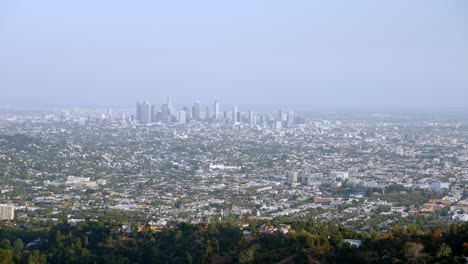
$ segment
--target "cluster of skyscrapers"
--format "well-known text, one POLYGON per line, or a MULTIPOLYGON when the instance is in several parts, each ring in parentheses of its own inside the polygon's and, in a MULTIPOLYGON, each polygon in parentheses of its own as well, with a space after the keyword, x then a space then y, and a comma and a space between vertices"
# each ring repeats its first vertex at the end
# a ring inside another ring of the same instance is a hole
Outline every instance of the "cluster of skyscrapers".
POLYGON ((168 97, 166 103, 162 105, 158 110, 155 105, 145 101, 137 102, 135 121, 139 124, 149 124, 153 123, 174 124, 183 124, 196 122, 211 123, 238 124, 247 124, 251 126, 261 125, 262 126, 272 126, 276 128, 287 127, 291 127, 305 123, 304 118, 297 115, 292 111, 279 110, 277 115, 273 115, 266 113, 257 113, 252 110, 243 113, 239 111, 237 106, 233 106, 230 110, 221 111, 220 104, 217 100, 211 108, 208 104, 203 112, 200 101, 195 101, 192 107, 183 107, 177 111, 174 108, 171 97, 168 97))

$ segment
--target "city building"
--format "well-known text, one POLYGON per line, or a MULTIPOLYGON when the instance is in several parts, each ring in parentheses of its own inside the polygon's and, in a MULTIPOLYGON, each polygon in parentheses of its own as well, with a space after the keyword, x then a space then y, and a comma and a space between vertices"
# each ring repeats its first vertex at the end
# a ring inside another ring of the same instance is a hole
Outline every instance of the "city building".
POLYGON ((179 123, 181 124, 185 124, 187 121, 186 115, 186 111, 179 111, 179 123))
POLYGON ((430 183, 430 187, 432 191, 440 191, 444 189, 449 189, 450 184, 447 182, 442 182, 438 180, 430 183))
POLYGON ((136 113, 137 117, 137 121, 141 124, 147 124, 153 122, 152 117, 155 115, 151 112, 154 111, 154 107, 148 102, 138 102, 137 105, 137 109, 136 113))
POLYGON ((293 127, 295 123, 295 115, 293 111, 289 111, 287 114, 287 121, 286 119, 287 127, 289 128, 293 127))
POLYGON ((288 182, 291 183, 296 183, 298 180, 298 173, 296 172, 288 172, 287 178, 288 176, 288 182))
POLYGON ((205 120, 207 121, 211 119, 211 116, 209 106, 206 106, 205 115, 205 120))
POLYGON ((172 111, 174 111, 173 109, 172 100, 170 96, 168 96, 167 99, 167 115, 171 115, 175 112, 172 111))
POLYGON ((282 121, 276 121, 275 124, 275 129, 279 130, 280 129, 282 128, 282 121))
POLYGON ((238 114, 238 110, 237 106, 234 106, 232 112, 232 118, 233 124, 236 124, 238 121, 237 116, 238 118, 237 112, 238 114))
POLYGON ((254 126, 256 124, 255 119, 255 115, 253 111, 251 109, 249 112, 249 125, 254 126))
POLYGON ((14 205, 0 204, 0 220, 12 220, 14 219, 14 215, 15 209, 14 205))
POLYGON ((220 119, 220 106, 218 101, 215 101, 214 106, 214 120, 217 121, 220 119))
POLYGON ((333 171, 329 173, 331 174, 330 175, 332 179, 345 180, 349 178, 349 173, 347 172, 337 171, 333 171))
POLYGON ((192 113, 193 112, 192 116, 194 120, 199 121, 200 121, 200 101, 196 101, 194 104, 192 113))

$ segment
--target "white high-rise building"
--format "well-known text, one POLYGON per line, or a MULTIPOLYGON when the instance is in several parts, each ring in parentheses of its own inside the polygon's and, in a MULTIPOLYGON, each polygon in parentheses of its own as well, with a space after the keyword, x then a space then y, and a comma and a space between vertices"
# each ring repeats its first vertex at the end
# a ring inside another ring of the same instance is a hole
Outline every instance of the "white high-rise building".
POLYGON ((330 174, 331 178, 342 179, 340 180, 345 180, 349 178, 349 174, 348 172, 340 171, 331 171, 330 174))
POLYGON ((237 118, 238 109, 237 106, 235 106, 233 107, 232 116, 232 120, 235 125, 238 121, 237 118))
POLYGON ((293 111, 289 111, 287 114, 287 127, 290 128, 294 126, 294 123, 295 115, 293 111))
POLYGON ((173 111, 173 109, 172 100, 170 96, 168 96, 167 99, 167 114, 169 115, 176 114, 173 111))
POLYGON ((193 108, 193 112, 192 116, 194 120, 199 121, 200 121, 200 101, 196 101, 194 104, 193 108))
POLYGON ((14 215, 15 209, 14 205, 0 204, 0 220, 12 220, 14 219, 14 215))
POLYGON ((288 172, 287 179, 288 177, 288 181, 289 183, 293 183, 297 182, 298 178, 298 173, 294 171, 290 171, 292 172, 288 172))
POLYGON ((219 101, 215 101, 214 106, 214 120, 217 121, 220 119, 220 106, 218 102, 219 101))
POLYGON ((282 128, 282 122, 280 121, 276 121, 275 124, 275 129, 279 130, 280 129, 282 128))
POLYGON ((179 111, 179 123, 181 124, 185 124, 186 122, 186 111, 179 111))
POLYGON ((252 126, 256 125, 255 119, 255 115, 253 111, 251 109, 249 112, 249 125, 252 126))

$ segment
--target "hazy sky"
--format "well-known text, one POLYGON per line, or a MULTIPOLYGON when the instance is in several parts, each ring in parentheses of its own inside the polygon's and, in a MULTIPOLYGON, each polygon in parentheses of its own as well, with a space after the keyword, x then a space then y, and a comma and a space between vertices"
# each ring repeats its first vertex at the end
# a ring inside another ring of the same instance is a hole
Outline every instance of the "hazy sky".
POLYGON ((431 0, 413 1, 310 1, 238 0, 228 1, 118 1, 90 0, 70 1, 0 0, 0 104, 67 105, 133 105, 136 100, 143 99, 159 104, 164 102, 166 95, 172 95, 175 105, 190 104, 197 99, 209 104, 216 98, 226 104, 297 105, 315 108, 360 107, 423 108, 468 107, 468 1, 431 0))

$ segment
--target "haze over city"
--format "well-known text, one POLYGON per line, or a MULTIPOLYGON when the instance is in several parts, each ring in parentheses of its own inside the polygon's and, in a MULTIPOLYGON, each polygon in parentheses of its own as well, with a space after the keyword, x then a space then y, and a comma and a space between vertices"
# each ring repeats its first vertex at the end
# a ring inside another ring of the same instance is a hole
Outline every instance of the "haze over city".
POLYGON ((186 264, 321 263, 325 264, 468 263, 468 0, 320 1, 239 0, 155 1, 88 0, 72 1, 46 0, 0 0, 0 264, 116 264, 163 263, 186 264))
POLYGON ((206 1, 163 2, 87 1, 1 1, 0 6, 0 105, 19 106, 133 106, 137 100, 147 100, 159 104, 169 95, 180 105, 192 105, 196 99, 210 106, 215 99, 226 105, 288 107, 299 109, 337 109, 348 108, 371 109, 424 109, 465 108, 468 95, 468 3, 464 1, 393 1, 389 2, 363 1, 356 2, 304 1, 206 1))

